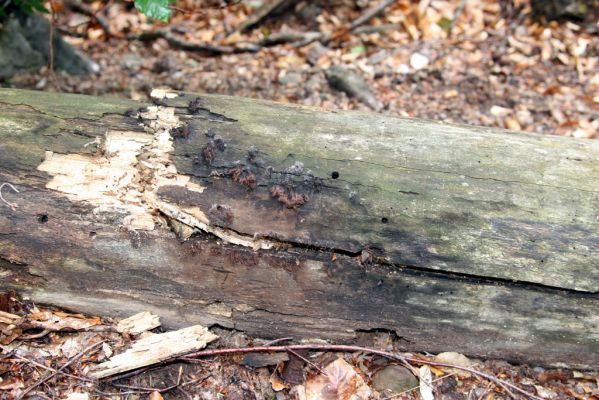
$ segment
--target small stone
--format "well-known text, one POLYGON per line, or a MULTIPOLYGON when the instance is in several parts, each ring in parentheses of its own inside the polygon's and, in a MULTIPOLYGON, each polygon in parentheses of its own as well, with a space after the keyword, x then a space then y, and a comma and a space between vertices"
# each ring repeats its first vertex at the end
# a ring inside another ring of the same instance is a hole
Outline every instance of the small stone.
POLYGON ((329 50, 330 49, 323 45, 318 41, 315 42, 315 43, 311 45, 308 51, 307 56, 307 61, 312 65, 317 65, 318 61, 322 56, 326 55, 329 50))
POLYGON ((290 72, 286 73, 280 74, 278 79, 281 84, 289 86, 295 86, 302 82, 303 78, 301 74, 299 73, 293 72, 290 72))
POLYGON ((524 110, 518 110, 516 113, 516 117, 519 123, 524 127, 531 126, 534 122, 534 120, 532 115, 530 111, 526 109, 522 109, 524 110))
POLYGON ((379 111, 383 108, 383 104, 378 100, 370 90, 364 79, 356 72, 344 66, 332 66, 324 71, 326 79, 331 87, 337 90, 344 92, 350 96, 356 97, 360 101, 370 107, 375 111, 379 111))
POLYGON ((418 70, 423 69, 427 67, 429 63, 429 58, 419 53, 414 53, 410 58, 410 63, 411 67, 415 70, 418 70))
POLYGON ((509 108, 501 107, 502 106, 493 105, 490 109, 489 111, 491 115, 501 118, 504 118, 509 115, 513 113, 513 110, 509 108))
POLYGON ((415 388, 419 388, 419 381, 407 368, 396 365, 390 365, 377 372, 372 379, 374 389, 380 392, 387 391, 395 393, 400 393, 415 388))

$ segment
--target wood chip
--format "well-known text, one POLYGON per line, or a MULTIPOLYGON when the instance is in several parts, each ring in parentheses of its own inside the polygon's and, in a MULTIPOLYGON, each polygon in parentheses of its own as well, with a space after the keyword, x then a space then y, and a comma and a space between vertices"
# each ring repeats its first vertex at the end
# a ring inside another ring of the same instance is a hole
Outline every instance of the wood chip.
POLYGON ((208 331, 208 329, 200 325, 196 325, 190 327, 166 333, 153 335, 136 341, 132 344, 131 348, 123 353, 111 357, 109 361, 100 364, 95 367, 90 374, 90 377, 98 379, 146 366, 155 364, 186 353, 199 350, 203 348, 209 343, 217 339, 216 335, 208 331))
POLYGON ((125 319, 121 320, 117 325, 117 330, 120 332, 126 332, 133 335, 137 335, 143 332, 148 331, 157 327, 161 325, 160 321, 158 316, 146 311, 147 312, 141 312, 125 319))

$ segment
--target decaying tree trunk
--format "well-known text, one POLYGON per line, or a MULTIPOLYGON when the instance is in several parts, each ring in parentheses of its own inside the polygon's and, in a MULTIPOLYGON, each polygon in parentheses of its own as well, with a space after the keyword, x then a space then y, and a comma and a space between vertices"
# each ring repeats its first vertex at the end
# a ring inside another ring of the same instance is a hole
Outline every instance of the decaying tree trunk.
POLYGON ((223 96, 157 92, 154 106, 116 99, 0 89, 0 184, 6 183, 0 193, 0 287, 16 289, 36 301, 103 315, 126 316, 141 310, 155 311, 170 327, 219 324, 264 337, 290 336, 350 340, 362 332, 381 331, 396 334, 405 349, 453 350, 472 355, 584 367, 599 366, 599 142, 533 135, 352 112, 334 112, 223 96))

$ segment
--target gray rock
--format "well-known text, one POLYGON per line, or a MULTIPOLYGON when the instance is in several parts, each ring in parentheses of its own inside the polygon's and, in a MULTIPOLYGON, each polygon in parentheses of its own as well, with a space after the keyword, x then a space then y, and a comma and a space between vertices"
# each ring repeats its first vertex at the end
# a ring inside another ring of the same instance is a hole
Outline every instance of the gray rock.
POLYGON ((378 371, 374 376, 372 380, 374 389, 380 392, 387 391, 387 392, 398 393, 406 391, 419 386, 419 381, 407 368, 397 365, 390 365, 378 371))
MULTIPOLYGON (((49 52, 49 39, 50 22, 45 18, 38 14, 27 15, 19 11, 15 11, 0 23, 0 79, 6 79, 18 73, 36 70, 47 64, 49 52)), ((99 68, 97 64, 76 52, 72 47, 61 38, 58 32, 54 32, 53 44, 54 48, 54 66, 56 71, 63 71, 72 75, 81 75, 98 72, 99 68)))
POLYGON ((320 41, 316 41, 311 45, 307 54, 307 61, 312 65, 316 65, 319 59, 329 51, 329 50, 330 49, 323 45, 320 41))
POLYGON ((335 89, 345 92, 350 96, 355 97, 360 101, 376 111, 380 111, 383 106, 375 97, 362 77, 354 71, 348 68, 341 66, 333 66, 325 70, 325 76, 330 86, 335 89))
POLYGON ((140 69, 143 64, 143 60, 142 60, 136 55, 131 53, 127 53, 122 56, 121 61, 122 65, 127 69, 131 71, 136 71, 140 69))
POLYGON ((295 86, 302 82, 303 78, 301 74, 296 72, 289 72, 279 78, 279 83, 289 86, 295 86))

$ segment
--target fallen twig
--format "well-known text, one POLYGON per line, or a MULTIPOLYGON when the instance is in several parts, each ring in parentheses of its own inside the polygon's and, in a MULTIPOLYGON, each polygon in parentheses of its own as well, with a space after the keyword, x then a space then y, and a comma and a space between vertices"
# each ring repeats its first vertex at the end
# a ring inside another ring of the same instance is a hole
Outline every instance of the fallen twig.
POLYGON ((281 338, 275 339, 264 344, 263 346, 271 346, 277 343, 293 340, 293 338, 291 337, 284 337, 286 338, 281 338))
POLYGON ((53 332, 49 329, 43 329, 41 332, 33 334, 21 334, 18 338, 18 340, 31 340, 40 338, 45 336, 51 332, 53 332))
POLYGON ((14 186, 11 183, 5 182, 1 184, 0 185, 0 200, 6 204, 13 210, 17 208, 19 206, 17 205, 9 202, 3 198, 2 193, 2 188, 5 186, 7 186, 17 193, 19 193, 19 190, 14 186))
POLYGON ((104 33, 107 37, 113 36, 108 22, 103 16, 99 15, 103 9, 103 8, 97 11, 94 11, 88 6, 79 1, 73 0, 67 0, 65 3, 70 9, 81 14, 86 15, 95 20, 102 29, 104 33))
POLYGON ((112 386, 119 388, 134 390, 148 392, 152 392, 156 391, 160 393, 164 393, 179 387, 184 387, 204 380, 211 376, 211 374, 207 374, 199 378, 194 379, 184 382, 177 381, 177 382, 167 387, 163 388, 155 388, 136 386, 127 385, 121 384, 111 383, 112 386))
POLYGON ((457 8, 456 9, 450 25, 448 31, 448 36, 451 36, 453 30, 462 12, 465 5, 465 0, 461 0, 457 8))
POLYGON ((65 369, 77 360, 90 351, 98 347, 105 342, 104 340, 86 347, 80 352, 67 361, 64 365, 54 372, 45 377, 43 377, 23 391, 15 400, 21 400, 30 392, 63 371, 65 369))
MULTIPOLYGON (((347 345, 311 344, 304 344, 302 345, 276 346, 263 346, 240 348, 233 348, 206 350, 196 352, 177 358, 182 360, 211 356, 233 354, 259 352, 288 352, 289 349, 296 350, 335 351, 352 352, 364 352, 378 355, 386 358, 395 360, 422 364, 439 367, 453 368, 465 371, 486 379, 505 388, 511 389, 531 399, 538 400, 543 400, 543 399, 524 390, 515 385, 480 371, 468 367, 410 357, 406 357, 401 355, 374 349, 364 347, 347 345)), ((508 389, 508 393, 513 397, 515 396, 508 389)))
POLYGON ((325 376, 329 375, 325 372, 327 371, 322 370, 319 366, 300 354, 296 351, 288 347, 287 351, 300 359, 312 367, 316 370, 321 374, 325 376))
POLYGON ((94 380, 85 377, 73 375, 62 371, 59 371, 53 368, 44 365, 35 361, 19 355, 15 353, 14 356, 15 357, 25 362, 46 370, 52 372, 68 377, 82 381, 87 382, 94 382, 94 380))
POLYGON ((369 20, 377 15, 390 5, 397 1, 395 0, 383 0, 378 4, 374 6, 369 8, 359 17, 352 22, 349 26, 349 30, 352 31, 358 27, 369 21, 369 20))
POLYGON ((274 0, 265 4, 252 14, 242 23, 239 26, 235 31, 243 33, 256 26, 269 17, 274 14, 281 13, 286 10, 290 7, 297 3, 297 0, 274 0))
POLYGON ((161 38, 165 39, 171 47, 187 51, 204 53, 213 56, 217 55, 250 52, 257 52, 261 46, 254 44, 249 44, 244 47, 212 45, 203 43, 195 43, 184 40, 177 37, 168 29, 155 29, 157 30, 143 32, 138 35, 134 35, 127 37, 130 39, 134 39, 142 41, 152 41, 161 38))

